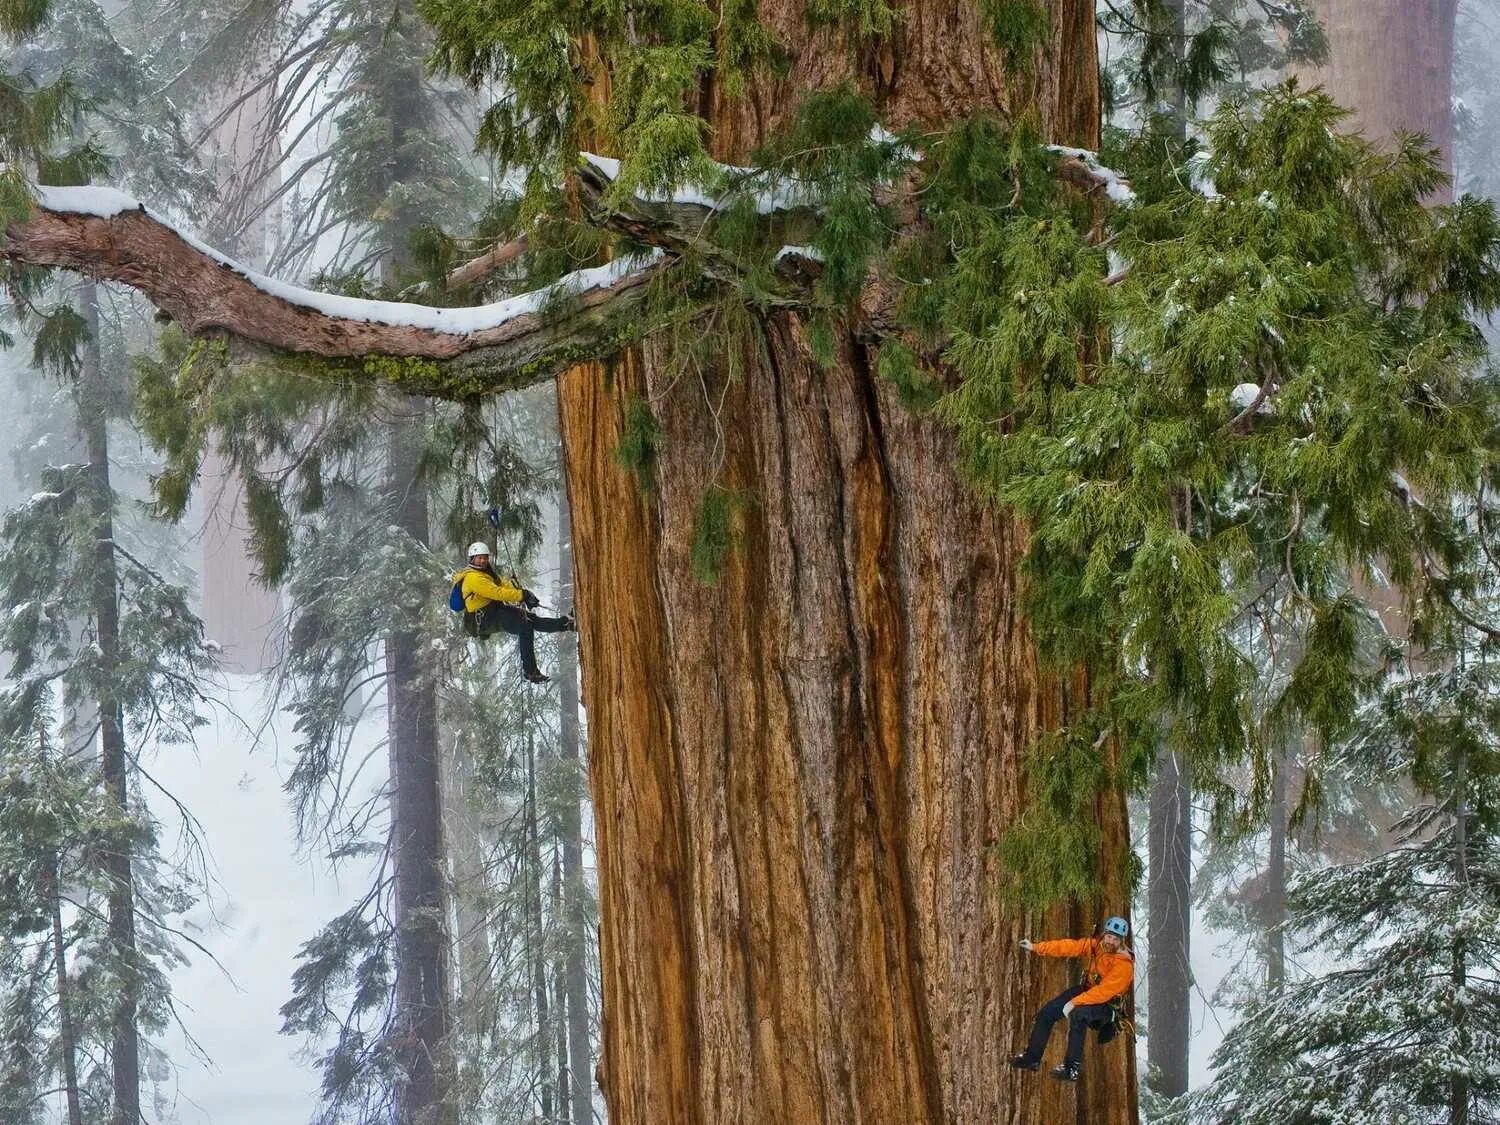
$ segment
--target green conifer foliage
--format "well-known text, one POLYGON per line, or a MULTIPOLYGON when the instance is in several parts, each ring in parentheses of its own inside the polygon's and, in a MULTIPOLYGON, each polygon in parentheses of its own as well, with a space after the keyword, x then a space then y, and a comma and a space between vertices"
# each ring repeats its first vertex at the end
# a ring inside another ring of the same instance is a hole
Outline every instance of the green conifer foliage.
MULTIPOLYGON (((0 1113, 6 1120, 31 1121, 64 1078, 64 1055, 71 1052, 89 1121, 102 1119, 112 1100, 108 1061, 118 998, 126 988, 135 994, 137 1025, 143 1038, 162 1035, 175 1017, 166 974, 184 961, 177 920, 197 899, 200 887, 187 869, 164 861, 158 850, 158 826, 134 783, 124 812, 99 775, 96 701, 105 693, 121 705, 132 747, 190 742, 200 723, 201 685, 212 658, 185 592, 144 561, 118 547, 119 660, 106 670, 85 596, 99 564, 87 466, 45 469, 37 493, 7 514, 0 532, 0 595, 13 608, 0 628, 0 645, 11 664, 0 702, 0 988, 11 1014, 0 1079, 0 1113), (123 956, 107 930, 106 906, 114 887, 105 865, 109 855, 132 855, 137 943, 123 956)), ((143 1048, 152 1068, 161 1056, 148 1040, 143 1048)))
MULTIPOLYGON (((1130 756, 1146 755, 1164 720, 1173 744, 1210 768, 1256 750, 1246 721, 1252 669, 1229 635, 1266 574, 1291 594, 1286 615, 1302 652, 1281 705, 1327 741, 1344 729, 1372 665, 1361 637, 1374 623, 1350 593, 1350 577, 1383 571, 1402 588, 1422 588, 1426 561, 1450 559, 1467 535, 1461 525, 1413 497, 1472 494, 1484 466, 1491 392, 1475 375, 1484 347, 1473 321, 1496 301, 1494 208, 1473 200, 1430 211, 1421 202, 1440 180, 1431 157, 1414 138, 1390 156, 1333 131, 1343 115, 1325 96, 1285 86, 1256 99, 1227 102, 1209 123, 1202 187, 1143 168, 1137 205, 1117 212, 1109 235, 1123 275, 1104 283, 1109 266, 1079 225, 1059 212, 988 217, 925 302, 944 302, 938 321, 953 333, 945 352, 959 383, 937 408, 956 425, 975 484, 1029 521, 1033 534, 1027 565, 1030 614, 1045 652, 1064 664, 1081 661, 1096 672, 1096 707, 1041 758, 1047 792, 1083 794, 1073 780, 1105 735, 1122 738, 1130 756), (1083 342, 1108 339, 1094 356, 1083 342)), ((1057 828, 1040 816, 1010 846, 1034 855, 1057 828)))
POLYGON ((1327 42, 1311 2, 1302 0, 1100 0, 1098 21, 1109 45, 1102 75, 1107 110, 1145 122, 1159 113, 1174 116, 1213 97, 1250 91, 1256 84, 1270 81, 1288 64, 1323 62, 1327 55, 1327 42))
POLYGON ((1493 937, 1500 924, 1500 854, 1495 847, 1500 814, 1497 687, 1491 642, 1470 629, 1460 648, 1428 652, 1439 667, 1400 680, 1367 712, 1340 754, 1349 766, 1380 776, 1409 775, 1418 787, 1397 825, 1395 846, 1364 860, 1305 871, 1291 888, 1289 926, 1303 965, 1279 994, 1262 996, 1231 1031, 1215 1056, 1215 1080, 1166 1120, 1324 1125, 1404 1116, 1455 1123, 1488 1120, 1500 1091, 1500 1036, 1500 970, 1493 937))

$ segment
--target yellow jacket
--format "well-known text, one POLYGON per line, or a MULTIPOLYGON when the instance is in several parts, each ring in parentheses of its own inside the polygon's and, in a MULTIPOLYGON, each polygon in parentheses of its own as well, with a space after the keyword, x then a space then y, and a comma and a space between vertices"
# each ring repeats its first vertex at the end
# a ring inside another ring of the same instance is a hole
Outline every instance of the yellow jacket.
POLYGON ((1103 950, 1097 937, 1078 939, 1064 939, 1036 942, 1032 946, 1032 952, 1042 956, 1064 958, 1085 956, 1089 959, 1083 982, 1090 986, 1088 990, 1074 998, 1073 1003, 1079 1006, 1108 1003, 1126 992, 1132 986, 1134 965, 1132 952, 1123 947, 1113 954, 1103 950))
POLYGON ((489 573, 471 568, 466 568, 455 575, 455 582, 460 583, 466 612, 477 612, 493 602, 520 605, 523 596, 521 588, 506 578, 497 579, 489 573))

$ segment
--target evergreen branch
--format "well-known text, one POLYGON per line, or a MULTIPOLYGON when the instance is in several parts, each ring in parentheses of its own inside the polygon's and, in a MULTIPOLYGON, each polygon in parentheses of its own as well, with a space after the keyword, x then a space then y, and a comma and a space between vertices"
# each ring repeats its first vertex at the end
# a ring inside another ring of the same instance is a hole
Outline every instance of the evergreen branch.
POLYGON ((448 290, 467 288, 486 278, 529 250, 529 238, 524 234, 505 243, 497 244, 485 253, 451 271, 446 278, 445 285, 448 290))

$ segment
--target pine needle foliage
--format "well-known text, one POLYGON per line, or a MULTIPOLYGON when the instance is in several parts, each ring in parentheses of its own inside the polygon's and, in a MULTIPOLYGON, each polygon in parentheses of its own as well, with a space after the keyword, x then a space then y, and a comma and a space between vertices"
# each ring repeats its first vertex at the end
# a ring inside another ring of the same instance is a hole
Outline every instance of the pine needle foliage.
POLYGON ((1293 883, 1288 930, 1303 953, 1304 967, 1279 992, 1258 997, 1215 1054, 1215 1079, 1165 1120, 1333 1125, 1378 1119, 1458 1122, 1491 1120, 1500 1099, 1500 963, 1493 938, 1500 921, 1500 759, 1496 751, 1500 717, 1492 640, 1469 628, 1461 646, 1430 649, 1423 656, 1433 663, 1394 684, 1365 713, 1339 755, 1349 767, 1378 776, 1409 776, 1417 789, 1394 828, 1395 846, 1364 859, 1307 871, 1293 883))
MULTIPOLYGON (((1206 773, 1256 751, 1246 711, 1254 671, 1229 637, 1260 577, 1270 573, 1293 594, 1287 610, 1302 653, 1282 703, 1287 717, 1331 740, 1346 727, 1369 678, 1370 615, 1348 595, 1349 577, 1379 572, 1409 592, 1422 585, 1419 559, 1451 559, 1465 531, 1411 497, 1472 493, 1484 467, 1493 391, 1477 373, 1485 351, 1473 321, 1497 301, 1497 223, 1492 205, 1471 200, 1430 211, 1422 201, 1442 181, 1430 153, 1413 137, 1388 156, 1336 131, 1343 115, 1325 96, 1286 85, 1257 98, 1227 102, 1207 125, 1209 192, 1149 171, 1137 178, 1138 204, 1116 214, 1110 236, 1129 273, 1107 286, 1105 258, 1064 212, 982 218, 948 274, 922 295, 953 334, 944 354, 959 383, 937 407, 955 426, 975 486, 1026 520, 1033 532, 1026 563, 1030 617, 1045 654, 1063 666, 1082 663, 1096 672, 1095 714, 1080 726, 1109 728, 1130 758, 1150 755, 1161 730, 1206 773)), ((1028 850, 1053 830, 1027 826, 1028 850)), ((1086 737, 1062 742, 1074 755, 1091 743, 1086 737)))
POLYGON ((1030 73, 1034 68, 1037 54, 1047 41, 1051 28, 1047 10, 1039 0, 981 0, 979 10, 999 51, 1007 73, 1030 73))
POLYGON ((1186 125, 1184 114, 1218 96, 1245 94, 1293 64, 1318 64, 1327 60, 1328 42, 1309 0, 1278 0, 1274 4, 1255 0, 1101 0, 1097 23, 1105 36, 1106 58, 1102 76, 1108 114, 1127 116, 1142 124, 1161 114, 1176 118, 1179 125, 1186 125))
POLYGON ((725 564, 741 537, 739 518, 749 499, 742 493, 716 484, 704 495, 695 518, 690 559, 693 572, 698 581, 707 586, 717 585, 725 564))

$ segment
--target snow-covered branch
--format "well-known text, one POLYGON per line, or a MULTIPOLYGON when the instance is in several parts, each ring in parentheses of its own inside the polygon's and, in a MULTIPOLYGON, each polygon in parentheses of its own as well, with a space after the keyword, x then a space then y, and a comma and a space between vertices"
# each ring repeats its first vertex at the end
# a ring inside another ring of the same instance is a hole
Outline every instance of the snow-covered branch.
POLYGON ((571 273, 550 286, 486 305, 454 309, 353 298, 304 288, 258 273, 204 244, 125 194, 100 187, 37 188, 37 207, 30 219, 11 226, 0 240, 0 257, 34 265, 64 268, 135 287, 193 336, 221 332, 270 349, 329 358, 358 358, 385 355, 428 359, 487 377, 475 380, 469 393, 492 391, 544 378, 605 350, 604 342, 643 324, 639 313, 647 282, 668 258, 661 251, 571 273))
POLYGON ((1136 197, 1128 182, 1122 174, 1102 164, 1095 153, 1089 150, 1059 145, 1047 145, 1046 150, 1063 158, 1059 163, 1058 170, 1063 179, 1077 182, 1088 190, 1103 190, 1111 201, 1119 206, 1129 206, 1135 202, 1136 197))
MULTIPOLYGON (((733 287, 745 278, 748 266, 708 236, 711 219, 729 200, 692 186, 658 194, 638 192, 624 203, 611 199, 620 164, 608 158, 583 153, 576 183, 588 219, 652 249, 647 254, 573 272, 547 287, 489 304, 457 308, 354 298, 301 287, 251 269, 196 239, 128 195, 105 187, 40 187, 32 216, 0 233, 0 259, 72 271, 134 287, 192 336, 222 335, 273 351, 346 361, 381 356, 423 359, 439 366, 430 377, 405 369, 400 377, 404 390, 446 397, 471 397, 527 385, 587 360, 603 357, 661 327, 644 313, 649 281, 669 263, 688 251, 707 279, 733 287)), ((816 230, 815 193, 794 181, 759 188, 749 197, 773 234, 788 243, 774 258, 782 292, 757 294, 758 303, 796 308, 808 304, 822 263, 805 241, 816 230)), ((1063 178, 1075 178, 1123 205, 1134 198, 1124 180, 1087 151, 1053 146, 1063 178)), ((899 330, 890 318, 891 288, 873 273, 860 302, 870 329, 877 335, 899 330)), ((496 247, 454 273, 455 285, 471 284, 525 252, 525 237, 496 247)), ((725 183, 741 183, 756 170, 724 167, 725 183)), ((897 182, 876 189, 894 198, 906 188, 897 182)))

